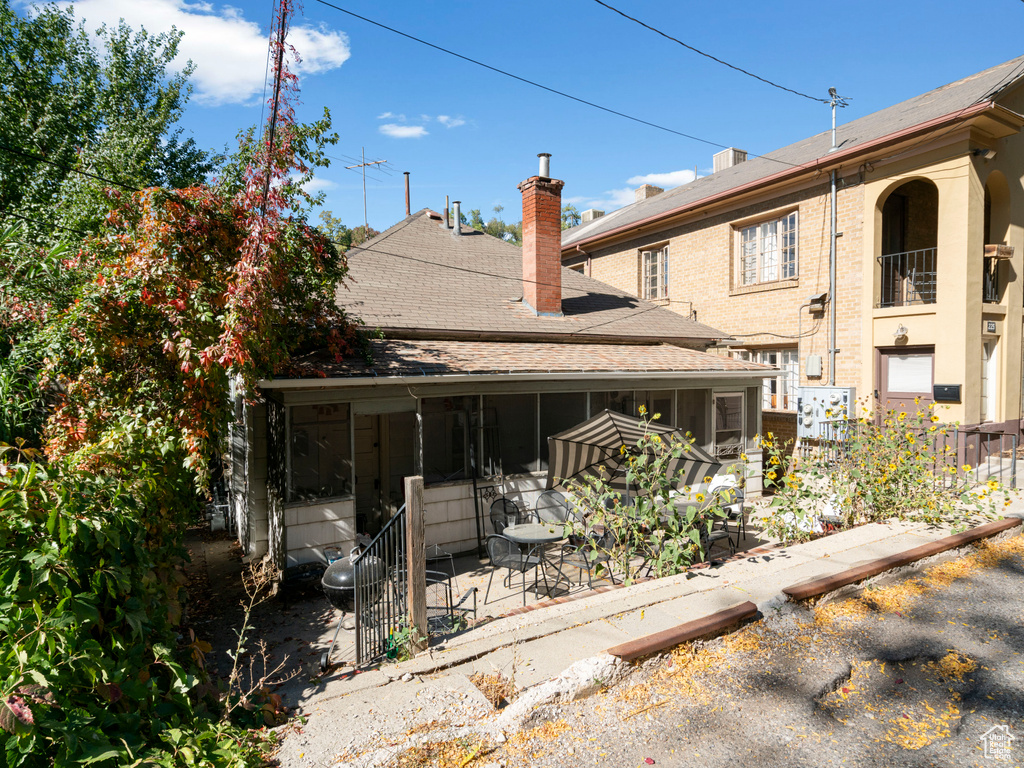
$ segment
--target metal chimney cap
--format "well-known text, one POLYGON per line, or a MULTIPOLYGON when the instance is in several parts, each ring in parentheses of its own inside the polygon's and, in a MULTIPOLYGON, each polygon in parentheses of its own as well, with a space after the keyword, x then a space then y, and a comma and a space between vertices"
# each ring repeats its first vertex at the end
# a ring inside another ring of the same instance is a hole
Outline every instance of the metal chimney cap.
POLYGON ((543 178, 550 178, 550 163, 551 153, 538 153, 537 157, 539 158, 539 176, 543 178))

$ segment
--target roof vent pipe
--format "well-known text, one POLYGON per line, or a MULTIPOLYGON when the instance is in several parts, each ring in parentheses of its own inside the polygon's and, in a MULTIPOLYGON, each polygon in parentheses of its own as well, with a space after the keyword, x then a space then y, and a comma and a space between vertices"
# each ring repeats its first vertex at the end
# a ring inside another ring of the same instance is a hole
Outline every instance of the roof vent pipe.
POLYGON ((452 207, 453 229, 452 236, 461 236, 461 224, 460 205, 460 201, 452 201, 452 207))
POLYGON ((445 229, 449 229, 449 197, 450 196, 446 195, 445 200, 445 206, 443 212, 443 221, 440 227, 445 229))
POLYGON ((550 178, 550 161, 551 153, 538 153, 539 163, 539 176, 542 178, 550 178))

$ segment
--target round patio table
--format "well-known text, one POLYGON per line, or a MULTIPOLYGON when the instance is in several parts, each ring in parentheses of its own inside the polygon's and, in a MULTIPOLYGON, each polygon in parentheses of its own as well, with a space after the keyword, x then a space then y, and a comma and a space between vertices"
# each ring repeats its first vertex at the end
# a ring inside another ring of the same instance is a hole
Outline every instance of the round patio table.
MULTIPOLYGON (((545 582, 546 593, 550 598, 552 586, 548 582, 546 565, 550 565, 559 575, 554 581, 554 586, 561 579, 569 580, 561 570, 561 563, 549 557, 549 545, 565 539, 564 526, 560 524, 536 523, 524 523, 506 527, 501 535, 516 543, 529 547, 529 554, 537 553, 540 560, 539 566, 545 582)), ((534 589, 536 593, 539 589, 539 575, 535 578, 534 589)))

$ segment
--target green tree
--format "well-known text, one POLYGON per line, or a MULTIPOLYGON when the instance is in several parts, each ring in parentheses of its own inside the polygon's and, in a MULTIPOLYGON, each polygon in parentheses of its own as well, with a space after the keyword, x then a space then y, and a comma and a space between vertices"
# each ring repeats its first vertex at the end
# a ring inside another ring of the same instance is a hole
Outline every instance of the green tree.
POLYGON ((561 218, 562 222, 561 229, 565 230, 579 225, 581 221, 581 215, 577 208, 571 204, 567 204, 562 207, 561 218))
POLYGON ((9 0, 0 0, 0 219, 10 223, 27 219, 28 237, 36 242, 52 242, 61 227, 93 233, 109 208, 108 190, 140 189, 153 186, 186 187, 201 183, 214 167, 214 159, 176 126, 190 93, 191 64, 175 74, 167 70, 178 51, 181 32, 151 35, 144 30, 136 32, 122 22, 116 29, 101 29, 97 36, 101 53, 93 46, 84 27, 74 19, 73 9, 47 5, 24 17, 13 10, 9 0))
POLYGON ((494 205, 493 210, 494 215, 489 221, 484 221, 479 209, 470 209, 468 217, 465 213, 461 214, 462 223, 480 231, 516 245, 522 245, 522 222, 506 223, 500 216, 504 209, 502 205, 494 205))

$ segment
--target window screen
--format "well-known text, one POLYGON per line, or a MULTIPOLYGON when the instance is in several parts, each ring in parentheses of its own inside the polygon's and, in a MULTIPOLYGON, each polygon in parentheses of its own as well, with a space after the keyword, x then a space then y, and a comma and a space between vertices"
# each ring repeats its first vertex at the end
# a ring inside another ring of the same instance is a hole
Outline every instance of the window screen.
POLYGON ((295 406, 290 407, 291 424, 290 429, 291 475, 289 485, 289 500, 324 498, 351 494, 351 456, 350 411, 348 403, 331 405, 295 406))

